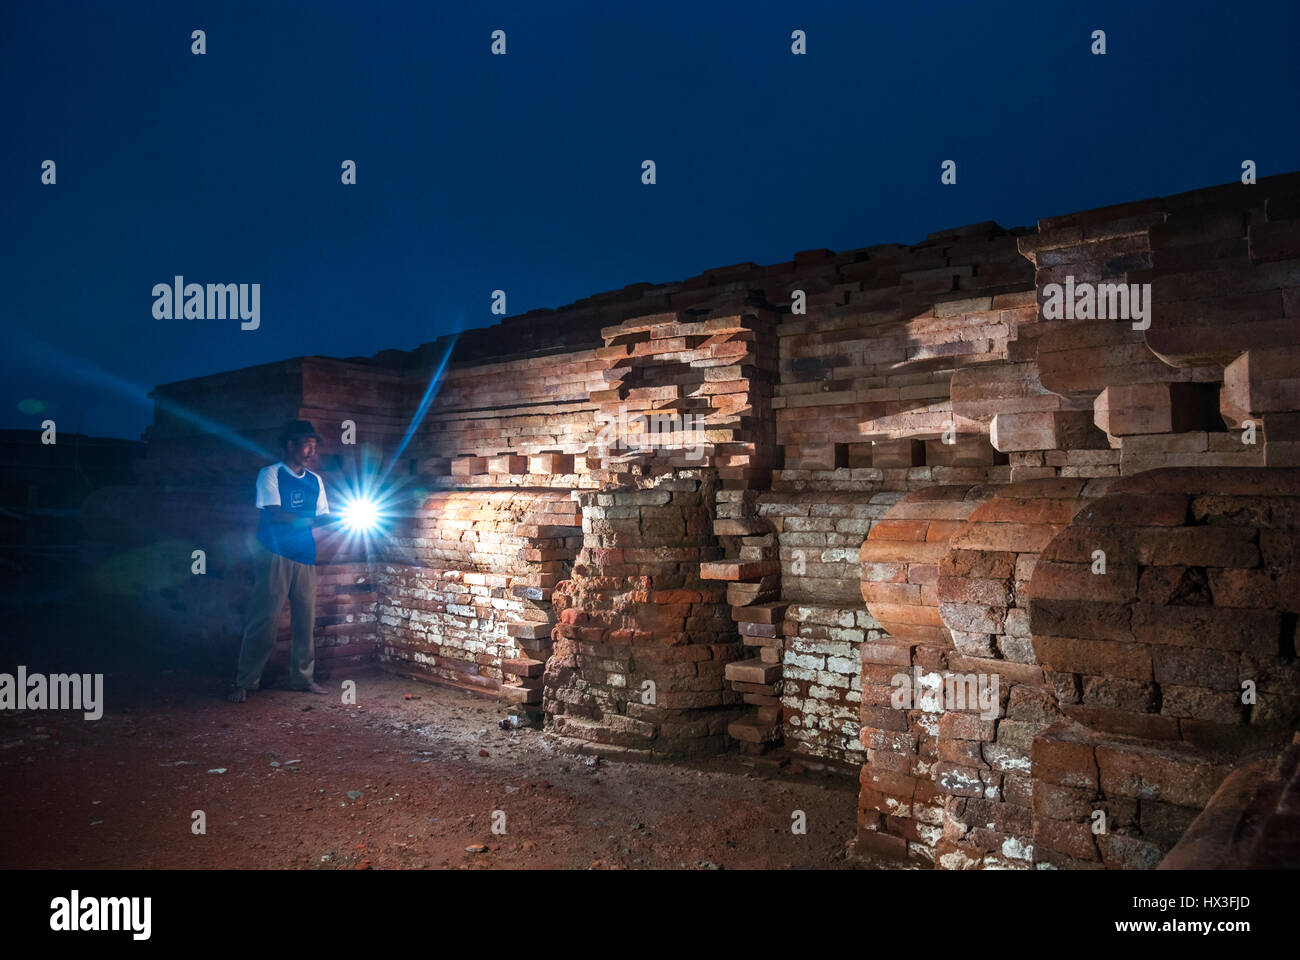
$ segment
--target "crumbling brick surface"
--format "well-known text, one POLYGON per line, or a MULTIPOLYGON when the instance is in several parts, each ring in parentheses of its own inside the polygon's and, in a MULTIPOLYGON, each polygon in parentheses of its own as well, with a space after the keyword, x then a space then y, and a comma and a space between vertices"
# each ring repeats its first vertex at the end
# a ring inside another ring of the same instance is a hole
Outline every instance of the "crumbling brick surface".
POLYGON ((721 747, 728 722, 738 716, 741 696, 726 680, 727 665, 741 656, 741 647, 726 599, 726 586, 701 578, 701 565, 722 556, 711 532, 711 481, 682 471, 648 488, 578 494, 583 513, 584 539, 570 578, 558 586, 553 597, 559 620, 552 632, 554 648, 546 664, 543 704, 558 734, 613 748, 669 754, 700 752, 721 747))

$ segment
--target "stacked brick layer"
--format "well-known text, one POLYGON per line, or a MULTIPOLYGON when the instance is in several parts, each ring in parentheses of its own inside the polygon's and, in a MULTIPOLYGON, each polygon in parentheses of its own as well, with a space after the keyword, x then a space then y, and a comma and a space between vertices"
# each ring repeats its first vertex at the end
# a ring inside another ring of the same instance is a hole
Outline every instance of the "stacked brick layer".
POLYGON ((560 619, 553 632, 554 648, 545 671, 544 704, 558 734, 610 749, 667 754, 696 753, 718 748, 724 742, 727 723, 738 715, 741 696, 725 680, 726 665, 741 657, 741 645, 726 600, 726 586, 701 578, 701 565, 722 556, 711 531, 713 491, 708 473, 681 471, 646 488, 577 495, 583 511, 583 543, 570 578, 558 586, 553 599, 560 619))
POLYGON ((548 636, 554 619, 551 601, 554 587, 567 576, 582 540, 579 505, 563 490, 445 490, 430 494, 412 516, 403 519, 398 531, 409 535, 391 537, 386 549, 392 562, 382 564, 377 577, 381 664, 397 671, 500 693, 517 703, 540 704, 540 685, 528 674, 536 674, 547 652, 539 638, 548 636))

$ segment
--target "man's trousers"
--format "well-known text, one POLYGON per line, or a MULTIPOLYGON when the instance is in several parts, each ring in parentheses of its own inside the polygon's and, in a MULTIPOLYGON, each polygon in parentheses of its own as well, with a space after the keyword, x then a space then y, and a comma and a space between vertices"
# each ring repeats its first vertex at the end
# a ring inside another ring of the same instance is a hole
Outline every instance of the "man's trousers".
POLYGON ((306 689, 314 680, 314 631, 316 588, 316 566, 291 560, 267 550, 259 544, 254 549, 255 580, 249 604, 237 669, 236 686, 255 690, 260 684, 262 673, 274 648, 279 616, 287 597, 290 604, 292 634, 289 685, 293 689, 306 689))

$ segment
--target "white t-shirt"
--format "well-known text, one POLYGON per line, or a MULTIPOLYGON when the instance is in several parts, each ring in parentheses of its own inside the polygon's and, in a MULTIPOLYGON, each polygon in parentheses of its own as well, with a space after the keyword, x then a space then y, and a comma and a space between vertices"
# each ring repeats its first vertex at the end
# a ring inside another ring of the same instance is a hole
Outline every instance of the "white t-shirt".
MULTIPOLYGON (((318 486, 315 515, 319 516, 329 512, 324 482, 320 475, 305 468, 301 474, 295 474, 284 462, 278 462, 259 470, 256 483, 256 506, 260 508, 268 506, 282 506, 279 478, 279 472, 282 467, 291 478, 302 479, 308 474, 315 478, 318 486)), ((294 510, 293 504, 287 506, 294 510)))

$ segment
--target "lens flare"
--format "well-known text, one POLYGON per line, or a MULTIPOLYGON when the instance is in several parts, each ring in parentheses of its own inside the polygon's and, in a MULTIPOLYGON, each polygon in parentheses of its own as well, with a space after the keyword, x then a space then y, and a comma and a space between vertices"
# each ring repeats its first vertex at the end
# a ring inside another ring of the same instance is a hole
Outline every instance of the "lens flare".
POLYGON ((380 512, 376 503, 368 497, 359 497, 343 505, 340 511, 340 516, 345 527, 350 531, 361 533, 369 532, 378 528, 380 521, 380 512))

